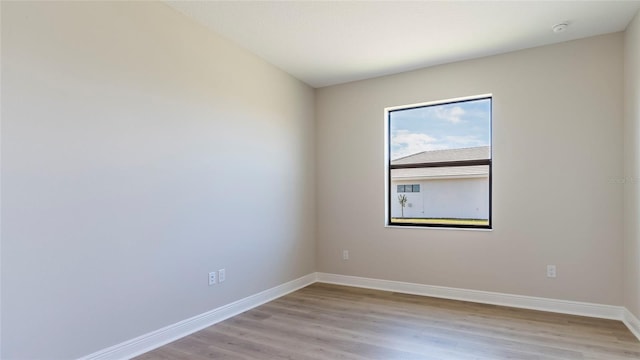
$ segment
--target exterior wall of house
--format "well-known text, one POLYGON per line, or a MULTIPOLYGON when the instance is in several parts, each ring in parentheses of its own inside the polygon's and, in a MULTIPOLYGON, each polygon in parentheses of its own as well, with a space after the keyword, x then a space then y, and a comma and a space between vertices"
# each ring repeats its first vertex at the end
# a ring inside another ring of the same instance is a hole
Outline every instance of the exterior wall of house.
POLYGON ((391 217, 402 217, 402 208, 398 199, 397 185, 406 184, 420 184, 420 193, 411 192, 401 193, 407 196, 408 201, 404 209, 404 218, 451 218, 474 219, 488 219, 489 195, 488 177, 481 178, 441 179, 392 181, 391 192, 391 217))

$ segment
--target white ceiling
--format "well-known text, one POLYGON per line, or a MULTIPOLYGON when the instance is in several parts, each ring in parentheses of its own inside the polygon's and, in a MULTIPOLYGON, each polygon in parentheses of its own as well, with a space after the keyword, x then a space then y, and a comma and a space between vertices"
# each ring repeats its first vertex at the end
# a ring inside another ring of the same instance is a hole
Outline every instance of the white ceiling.
POLYGON ((624 30, 630 21, 640 8, 640 0, 628 1, 604 1, 167 1, 169 5, 312 86, 320 87, 401 72, 429 66, 485 56, 624 30), (566 32, 555 34, 551 29, 554 24, 567 21, 570 25, 566 32))

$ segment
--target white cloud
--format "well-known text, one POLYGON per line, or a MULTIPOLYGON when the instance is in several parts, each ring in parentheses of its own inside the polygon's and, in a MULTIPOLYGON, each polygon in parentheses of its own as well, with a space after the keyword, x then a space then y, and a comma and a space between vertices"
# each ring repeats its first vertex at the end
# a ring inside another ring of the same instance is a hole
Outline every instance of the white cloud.
POLYGON ((456 124, 461 122, 461 116, 465 115, 465 110, 457 105, 453 107, 434 107, 435 115, 439 118, 450 122, 456 124))
POLYGON ((459 146, 469 147, 484 146, 489 144, 482 141, 478 136, 474 135, 464 135, 462 136, 446 136, 445 141, 451 145, 448 147, 461 147, 459 146))
POLYGON ((440 149, 444 146, 436 144, 438 140, 435 138, 423 133, 412 133, 407 130, 398 130, 393 133, 391 140, 392 149, 392 158, 395 159, 420 152, 440 149))

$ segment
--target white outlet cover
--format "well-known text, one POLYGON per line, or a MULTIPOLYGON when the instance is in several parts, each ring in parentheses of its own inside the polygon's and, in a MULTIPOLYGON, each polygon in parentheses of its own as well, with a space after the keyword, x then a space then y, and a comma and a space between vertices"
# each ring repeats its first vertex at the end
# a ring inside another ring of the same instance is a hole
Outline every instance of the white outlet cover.
POLYGON ((556 278, 557 276, 557 269, 555 265, 548 265, 547 268, 547 277, 552 278, 556 278))

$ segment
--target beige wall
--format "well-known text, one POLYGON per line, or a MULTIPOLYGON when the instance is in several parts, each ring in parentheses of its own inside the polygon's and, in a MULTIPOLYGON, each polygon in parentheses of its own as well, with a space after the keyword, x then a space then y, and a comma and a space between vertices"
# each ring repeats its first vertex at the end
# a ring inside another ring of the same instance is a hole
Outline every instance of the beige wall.
POLYGON ((2 358, 72 358, 85 355, 196 315, 314 271, 625 306, 640 317, 640 229, 638 225, 640 159, 639 49, 640 27, 638 17, 625 35, 613 34, 321 89, 314 90, 159 3, 2 3, 1 188, 1 270, 2 358), (487 93, 494 93, 493 150, 494 165, 493 232, 384 228, 383 111, 385 107, 487 93), (213 287, 206 286, 207 271, 227 268, 227 282, 213 287), (545 278, 546 264, 558 265, 558 279, 545 278), (342 249, 350 249, 350 260, 342 261, 342 249), (623 193, 626 212, 623 243, 623 193), (623 174, 622 130, 625 138, 623 174), (626 100, 623 128, 623 95, 626 100))
POLYGON ((640 12, 631 23, 625 32, 624 69, 625 112, 624 135, 624 164, 625 168, 624 187, 624 265, 624 304, 636 317, 640 318, 640 224, 638 220, 640 204, 640 132, 640 12))
POLYGON ((619 180, 623 175, 622 147, 622 71, 623 35, 618 33, 389 76, 319 89, 316 96, 317 146, 318 271, 408 282, 616 305, 622 305, 622 186, 619 180), (476 231, 392 228, 384 228, 383 108, 393 106, 475 95, 493 93, 493 231, 476 231), (546 279, 546 264, 557 264, 557 279, 546 279), (342 261, 341 249, 350 249, 350 260, 342 261))
POLYGON ((174 323, 315 271, 314 154, 314 90, 288 75, 212 33, 163 4, 147 2, 31 3, 2 2, 2 350, 1 359, 67 359, 85 355, 174 323), (207 272, 226 267, 227 281, 214 287, 207 286, 207 272))

